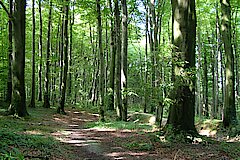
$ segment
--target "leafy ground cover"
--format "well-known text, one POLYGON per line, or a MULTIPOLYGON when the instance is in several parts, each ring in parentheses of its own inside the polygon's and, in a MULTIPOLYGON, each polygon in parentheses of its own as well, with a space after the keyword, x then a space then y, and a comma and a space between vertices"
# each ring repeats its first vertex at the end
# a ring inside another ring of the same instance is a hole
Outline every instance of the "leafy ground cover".
POLYGON ((199 131, 209 133, 210 138, 205 137, 199 137, 190 142, 178 141, 174 141, 165 138, 157 128, 152 124, 134 120, 130 122, 121 122, 113 121, 114 117, 108 117, 106 122, 98 122, 98 115, 81 110, 67 108, 67 115, 61 115, 57 114, 55 109, 36 108, 34 109, 29 109, 30 116, 24 119, 12 116, 0 116, 0 155, 1 159, 56 159, 70 160, 93 159, 99 160, 110 159, 197 159, 238 159, 240 156, 240 148, 239 135, 227 136, 227 131, 219 130, 221 122, 201 121, 196 125, 199 131), (204 130, 211 130, 207 132, 204 130))

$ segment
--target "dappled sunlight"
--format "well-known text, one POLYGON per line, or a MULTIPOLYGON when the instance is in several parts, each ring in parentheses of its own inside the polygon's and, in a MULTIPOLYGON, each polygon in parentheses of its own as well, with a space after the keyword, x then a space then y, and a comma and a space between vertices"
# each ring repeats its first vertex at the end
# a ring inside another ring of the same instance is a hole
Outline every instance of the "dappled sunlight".
POLYGON ((127 155, 136 156, 142 156, 150 154, 147 152, 134 152, 128 151, 124 151, 122 152, 114 152, 106 154, 107 156, 112 157, 120 157, 125 158, 123 157, 127 155))
POLYGON ((24 134, 35 135, 42 135, 43 133, 41 131, 37 130, 34 130, 30 131, 25 131, 24 134))

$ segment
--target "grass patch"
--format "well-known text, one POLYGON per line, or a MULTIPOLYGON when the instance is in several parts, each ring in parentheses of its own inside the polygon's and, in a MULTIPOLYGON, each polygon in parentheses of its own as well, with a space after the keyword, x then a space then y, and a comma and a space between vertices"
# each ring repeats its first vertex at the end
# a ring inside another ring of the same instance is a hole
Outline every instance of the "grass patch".
POLYGON ((37 159, 58 159, 62 157, 66 158, 72 155, 67 153, 68 148, 52 137, 51 137, 50 133, 60 129, 50 121, 52 116, 56 111, 52 109, 38 108, 29 108, 28 111, 30 114, 30 116, 23 118, 12 116, 0 116, 0 160, 5 160, 37 159))
POLYGON ((115 121, 111 121, 113 122, 92 122, 88 123, 83 127, 86 128, 94 128, 109 129, 124 130, 122 129, 131 130, 152 130, 153 128, 154 127, 148 124, 144 124, 131 122, 115 121))

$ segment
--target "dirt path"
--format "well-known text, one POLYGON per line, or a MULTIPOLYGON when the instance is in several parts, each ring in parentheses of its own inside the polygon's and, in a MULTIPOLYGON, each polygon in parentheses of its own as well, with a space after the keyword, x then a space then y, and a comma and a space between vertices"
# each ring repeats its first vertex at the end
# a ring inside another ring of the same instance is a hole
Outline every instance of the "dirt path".
MULTIPOLYGON (((41 124, 52 128, 57 129, 50 134, 60 141, 66 146, 71 147, 67 151, 63 151, 67 158, 62 158, 62 160, 136 160, 134 159, 150 160, 185 159, 183 160, 198 159, 200 160, 205 159, 225 159, 223 160, 235 159, 235 157, 240 157, 240 154, 237 148, 240 148, 239 143, 231 144, 231 148, 221 147, 221 142, 192 144, 180 143, 169 143, 153 141, 150 136, 143 131, 104 129, 93 128, 89 129, 84 128, 84 125, 89 122, 98 122, 98 115, 91 114, 83 111, 82 112, 71 109, 67 111, 67 115, 62 115, 51 113, 45 115, 41 124), (134 145, 135 143, 142 144, 151 144, 152 148, 148 150, 139 151, 139 149, 135 150, 134 145), (237 150, 233 152, 236 155, 230 155, 229 151, 233 150, 237 150), (124 145, 134 144, 130 147, 130 149, 124 145)), ((51 159, 60 160, 59 157, 51 159)))
POLYGON ((53 120, 63 127, 63 130, 51 134, 62 142, 71 146, 72 150, 76 156, 72 159, 81 160, 93 160, 124 159, 129 159, 127 160, 136 159, 157 159, 157 155, 153 153, 147 152, 135 152, 127 150, 123 148, 118 145, 118 140, 123 139, 128 139, 128 137, 136 136, 137 139, 137 133, 132 133, 128 131, 119 130, 103 129, 84 129, 83 127, 86 122, 94 121, 98 121, 98 116, 86 113, 85 112, 73 111, 68 110, 66 116, 60 115, 54 115, 53 120))

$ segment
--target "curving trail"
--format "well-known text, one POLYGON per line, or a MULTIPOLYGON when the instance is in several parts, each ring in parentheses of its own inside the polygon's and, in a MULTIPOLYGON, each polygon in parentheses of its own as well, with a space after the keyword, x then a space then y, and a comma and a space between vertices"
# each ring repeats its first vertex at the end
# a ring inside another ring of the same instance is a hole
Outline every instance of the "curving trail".
POLYGON ((69 159, 78 160, 110 160, 125 159, 129 160, 134 159, 158 159, 157 153, 143 152, 136 152, 127 150, 119 146, 120 139, 125 139, 126 141, 128 137, 132 137, 136 136, 136 138, 140 138, 137 133, 128 131, 121 130, 103 129, 84 129, 84 123, 92 121, 98 121, 98 115, 95 115, 84 112, 80 112, 75 110, 68 110, 66 115, 56 115, 58 114, 53 115, 53 119, 62 129, 62 131, 55 132, 50 135, 55 137, 62 142, 66 144, 71 146, 73 153, 76 156, 69 159))

